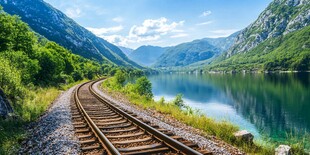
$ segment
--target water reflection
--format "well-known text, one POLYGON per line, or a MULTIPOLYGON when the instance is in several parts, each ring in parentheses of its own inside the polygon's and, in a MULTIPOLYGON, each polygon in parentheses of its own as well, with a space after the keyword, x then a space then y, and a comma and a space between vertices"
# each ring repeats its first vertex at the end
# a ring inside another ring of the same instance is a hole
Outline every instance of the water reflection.
POLYGON ((228 119, 241 127, 251 131, 258 135, 258 131, 263 134, 265 134, 276 140, 280 140, 286 136, 286 133, 297 133, 301 135, 310 130, 310 91, 309 87, 310 79, 309 73, 300 73, 296 74, 228 74, 224 75, 216 74, 199 75, 177 74, 168 74, 154 75, 149 77, 153 85, 153 92, 155 97, 164 96, 170 98, 181 92, 184 96, 186 103, 194 107, 202 109, 207 115, 219 119, 228 119))

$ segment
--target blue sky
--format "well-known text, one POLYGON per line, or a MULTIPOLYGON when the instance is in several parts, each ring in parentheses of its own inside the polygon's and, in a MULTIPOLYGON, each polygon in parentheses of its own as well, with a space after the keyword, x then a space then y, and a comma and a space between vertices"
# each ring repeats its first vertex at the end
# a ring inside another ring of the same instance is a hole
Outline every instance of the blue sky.
POLYGON ((79 24, 85 27, 98 36, 103 38, 114 44, 132 48, 134 49, 142 45, 170 46, 185 42, 208 37, 214 38, 227 36, 235 32, 244 28, 253 22, 272 0, 64 0, 44 0, 63 12, 68 16, 75 20, 79 24))

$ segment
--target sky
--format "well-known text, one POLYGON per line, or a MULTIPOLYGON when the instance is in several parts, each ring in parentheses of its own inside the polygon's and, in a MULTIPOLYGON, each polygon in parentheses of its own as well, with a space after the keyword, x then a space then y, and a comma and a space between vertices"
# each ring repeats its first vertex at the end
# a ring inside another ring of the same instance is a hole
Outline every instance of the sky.
POLYGON ((166 47, 167 46, 173 46, 185 42, 189 42, 196 39, 209 38, 225 37, 235 32, 243 29, 256 20, 259 15, 268 5, 273 0, 43 0, 65 13, 69 17, 98 36, 103 38, 116 45, 135 49, 143 45, 149 45, 166 47))

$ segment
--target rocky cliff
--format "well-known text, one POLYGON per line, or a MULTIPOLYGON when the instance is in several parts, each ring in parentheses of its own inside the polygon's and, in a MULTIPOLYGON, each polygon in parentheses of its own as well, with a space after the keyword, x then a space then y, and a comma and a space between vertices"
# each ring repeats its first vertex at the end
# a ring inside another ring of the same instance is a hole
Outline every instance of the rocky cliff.
POLYGON ((235 54, 240 53, 245 53, 258 45, 267 39, 277 37, 303 28, 309 25, 310 21, 310 0, 274 0, 260 15, 258 19, 241 32, 238 36, 235 43, 226 54, 226 57, 229 57, 235 54))

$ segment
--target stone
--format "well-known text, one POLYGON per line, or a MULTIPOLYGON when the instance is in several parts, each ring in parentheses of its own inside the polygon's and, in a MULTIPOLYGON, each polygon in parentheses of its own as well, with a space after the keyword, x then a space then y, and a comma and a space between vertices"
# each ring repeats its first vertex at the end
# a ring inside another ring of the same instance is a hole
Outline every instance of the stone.
POLYGON ((239 131, 235 133, 234 132, 234 136, 235 136, 237 140, 239 140, 249 143, 253 143, 254 136, 249 132, 246 130, 242 130, 240 131, 239 131))
POLYGON ((280 146, 276 148, 275 151, 275 155, 291 155, 291 147, 287 145, 278 145, 280 146))
POLYGON ((14 112, 13 111, 13 110, 6 97, 3 91, 0 89, 0 117, 2 117, 6 118, 9 114, 10 113, 14 112))

